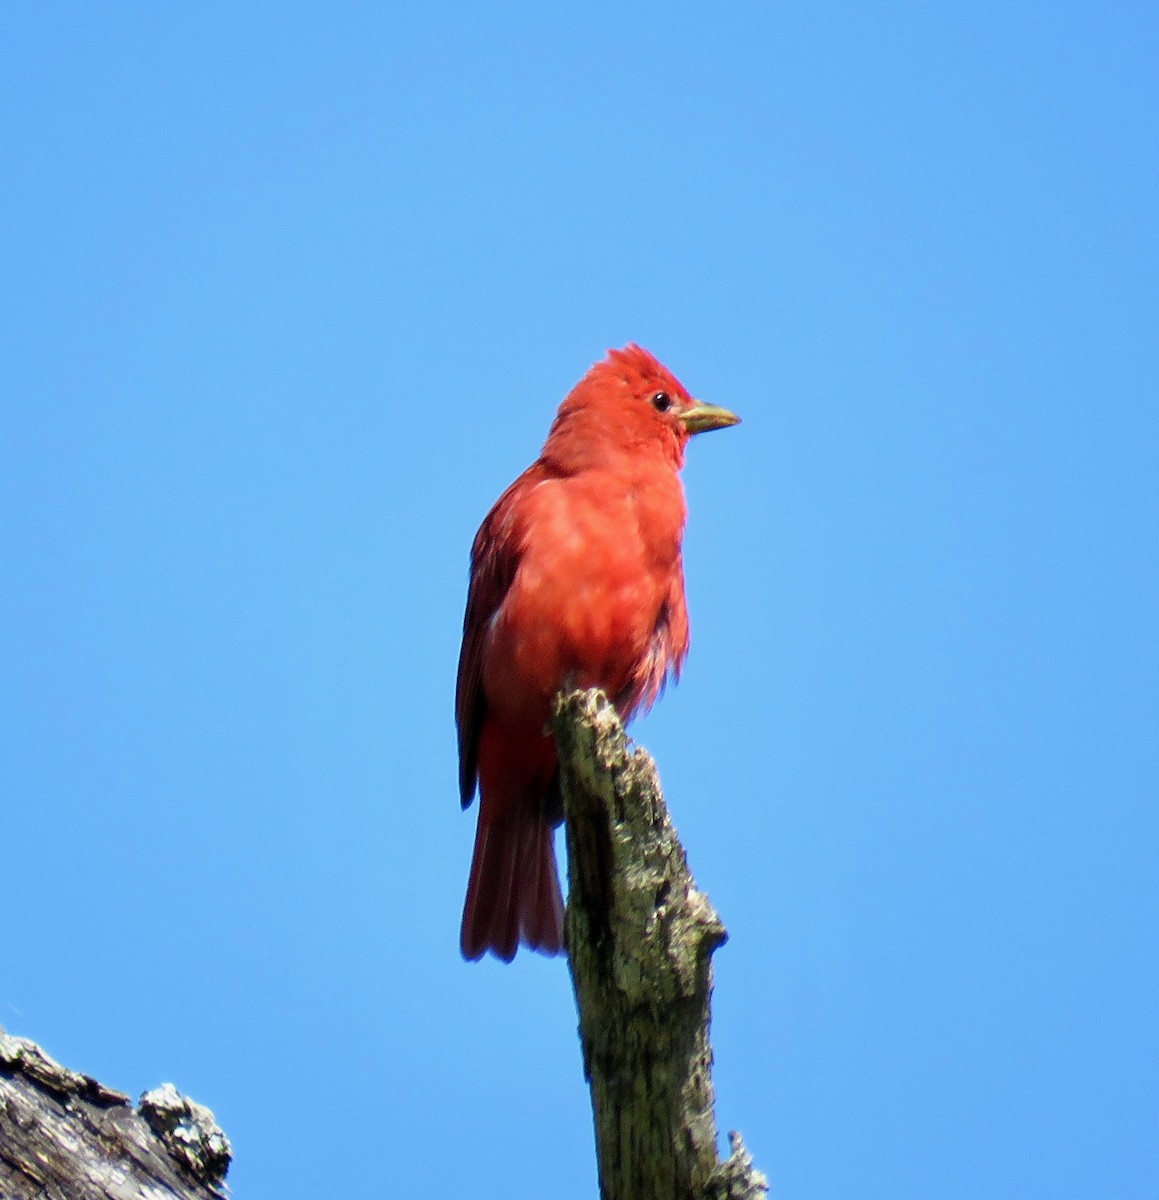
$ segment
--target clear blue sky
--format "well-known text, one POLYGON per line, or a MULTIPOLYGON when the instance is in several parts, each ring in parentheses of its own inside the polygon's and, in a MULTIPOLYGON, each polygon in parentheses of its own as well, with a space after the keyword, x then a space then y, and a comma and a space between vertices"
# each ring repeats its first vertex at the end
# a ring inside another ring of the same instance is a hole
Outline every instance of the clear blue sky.
POLYGON ((513 967, 461 963, 456 938, 475 817, 459 813, 451 704, 470 541, 490 502, 536 454, 559 398, 605 348, 636 339, 745 424, 690 446, 686 559, 694 643, 684 680, 635 731, 656 755, 692 865, 733 934, 717 958, 715 1029, 719 1124, 742 1129, 780 1199, 1154 1197, 1159 1175, 1159 774, 1156 640, 1159 569, 1159 19, 1153 4, 358 4, 7 4, 0 15, 0 240, 0 788, 5 839, 0 1024, 130 1093, 170 1080, 215 1110, 235 1145, 238 1200, 393 1195, 434 1160, 456 1194, 510 1200, 595 1196, 590 1123, 565 964, 522 954, 513 967))

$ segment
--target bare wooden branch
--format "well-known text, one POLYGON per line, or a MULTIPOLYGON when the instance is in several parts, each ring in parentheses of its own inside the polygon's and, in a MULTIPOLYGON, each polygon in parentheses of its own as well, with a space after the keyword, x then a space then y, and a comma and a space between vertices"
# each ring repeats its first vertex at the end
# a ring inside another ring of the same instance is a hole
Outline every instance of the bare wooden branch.
POLYGON ((732 1153, 723 1164, 718 1157, 709 1035, 713 951, 727 940, 726 930, 706 897, 697 890, 663 800, 655 764, 644 749, 631 749, 616 711, 601 691, 560 695, 552 725, 559 751, 569 854, 569 894, 566 926, 570 965, 579 1011, 585 1074, 591 1087, 602 1200, 760 1200, 768 1192, 765 1177, 755 1170, 738 1133, 730 1134, 732 1153))
POLYGON ((5 1200, 220 1200, 231 1155, 230 1144, 208 1110, 180 1095, 170 1083, 143 1095, 135 1112, 128 1096, 58 1064, 30 1040, 10 1036, 0 1029, 0 1196, 5 1200))

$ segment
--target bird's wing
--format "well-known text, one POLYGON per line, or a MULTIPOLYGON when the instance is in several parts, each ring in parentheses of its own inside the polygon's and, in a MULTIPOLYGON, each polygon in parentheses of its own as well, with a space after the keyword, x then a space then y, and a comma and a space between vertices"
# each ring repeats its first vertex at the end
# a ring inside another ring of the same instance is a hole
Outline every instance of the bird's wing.
POLYGON ((682 567, 678 559, 670 575, 667 595, 659 611, 647 652, 635 667, 622 710, 628 717, 639 711, 647 711, 663 691, 669 675, 677 681, 689 646, 689 628, 682 567))
POLYGON ((486 709, 486 700, 483 688, 483 667, 487 635, 493 619, 513 582, 522 552, 522 533, 519 527, 519 499, 543 477, 543 469, 537 464, 530 468, 505 491, 484 520, 475 538, 471 553, 471 574, 465 614, 456 688, 456 720, 458 736, 460 797, 464 809, 471 804, 476 786, 478 743, 486 709))

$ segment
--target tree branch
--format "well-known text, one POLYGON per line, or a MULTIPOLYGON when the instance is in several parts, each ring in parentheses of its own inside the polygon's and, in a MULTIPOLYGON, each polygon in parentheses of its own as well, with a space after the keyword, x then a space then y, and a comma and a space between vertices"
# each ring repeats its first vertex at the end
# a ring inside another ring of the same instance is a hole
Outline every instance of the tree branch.
POLYGON ((0 1029, 0 1198, 10 1200, 220 1200, 231 1155, 230 1144, 208 1110, 180 1095, 170 1083, 143 1095, 135 1112, 128 1096, 58 1064, 30 1040, 10 1036, 0 1029))
POLYGON ((767 1190, 766 1178, 754 1169, 739 1134, 730 1134, 732 1153, 724 1164, 718 1159, 709 1035, 712 952, 726 940, 726 930, 706 897, 697 890, 663 800, 655 764, 644 749, 631 750, 616 710, 600 691, 560 694, 552 723, 559 754, 566 817, 570 883, 566 925, 570 967, 578 1005, 585 1074, 591 1087, 602 1200, 761 1200, 767 1190))

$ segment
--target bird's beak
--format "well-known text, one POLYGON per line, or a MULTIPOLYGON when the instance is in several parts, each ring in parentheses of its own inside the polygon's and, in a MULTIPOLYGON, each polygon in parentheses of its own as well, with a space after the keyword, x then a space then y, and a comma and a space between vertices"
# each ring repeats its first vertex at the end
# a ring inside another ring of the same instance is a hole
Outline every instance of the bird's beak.
POLYGON ((694 400, 692 407, 682 411, 679 415, 684 427, 690 435, 735 425, 740 423, 740 418, 732 412, 722 407, 694 400))

